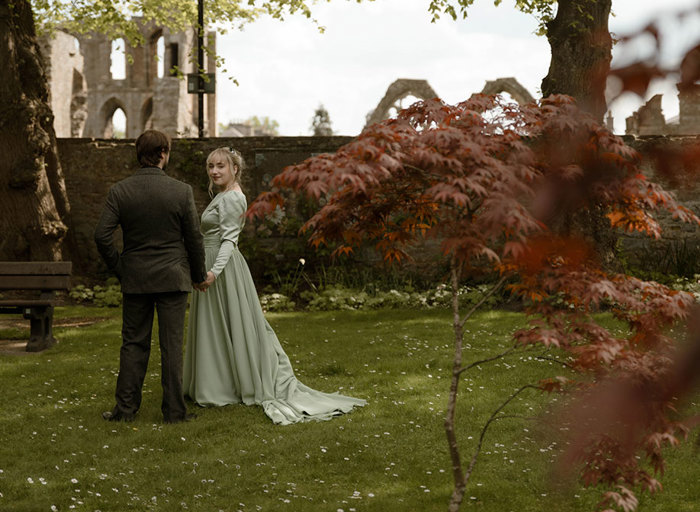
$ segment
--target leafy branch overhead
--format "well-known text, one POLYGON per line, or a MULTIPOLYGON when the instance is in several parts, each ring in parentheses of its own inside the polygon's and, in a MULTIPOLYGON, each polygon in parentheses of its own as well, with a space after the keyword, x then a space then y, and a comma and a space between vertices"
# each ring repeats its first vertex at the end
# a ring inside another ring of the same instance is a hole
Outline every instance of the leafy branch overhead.
MULTIPOLYGON (((197 0, 110 0, 106 1, 78 0, 67 2, 56 0, 33 0, 32 3, 36 25, 41 31, 50 32, 58 28, 75 33, 84 33, 95 32, 104 34, 113 39, 124 38, 133 47, 144 43, 143 36, 139 31, 135 17, 140 17, 145 23, 154 22, 157 26, 166 27, 174 31, 182 31, 197 25, 197 0)), ((260 1, 238 0, 206 0, 204 4, 204 26, 213 26, 221 33, 225 33, 229 27, 239 27, 252 22, 266 15, 279 20, 284 20, 286 16, 299 14, 310 19, 318 26, 318 21, 312 17, 311 6, 314 2, 307 0, 264 0, 260 1)), ((323 31, 323 27, 319 25, 319 30, 323 31)))
MULTIPOLYGON (((533 15, 539 20, 538 35, 544 35, 546 32, 546 24, 554 18, 554 8, 558 0, 515 0, 515 7, 524 13, 533 15)), ((461 18, 467 19, 469 7, 471 7, 475 0, 431 0, 428 10, 432 16, 433 22, 441 18, 441 14, 446 14, 454 20, 461 18)), ((499 6, 503 0, 493 0, 494 5, 499 6)))

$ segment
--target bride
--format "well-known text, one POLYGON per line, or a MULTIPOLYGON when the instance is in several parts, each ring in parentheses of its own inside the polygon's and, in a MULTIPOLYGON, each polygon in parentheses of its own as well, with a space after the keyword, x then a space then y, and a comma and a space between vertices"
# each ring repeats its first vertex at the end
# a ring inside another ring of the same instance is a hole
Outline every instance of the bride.
POLYGON ((367 401, 333 393, 325 393, 310 388, 296 379, 289 359, 263 314, 248 266, 237 245, 239 235, 242 230, 247 203, 239 183, 244 163, 239 152, 219 147, 208 155, 207 161, 210 195, 215 186, 219 191, 202 214, 201 225, 205 245, 207 274, 206 293, 195 292, 192 297, 185 355, 183 387, 186 395, 202 406, 220 406, 242 402, 247 405, 259 404, 274 423, 287 424, 311 420, 326 420, 340 414, 349 412, 356 406, 364 406, 367 401))

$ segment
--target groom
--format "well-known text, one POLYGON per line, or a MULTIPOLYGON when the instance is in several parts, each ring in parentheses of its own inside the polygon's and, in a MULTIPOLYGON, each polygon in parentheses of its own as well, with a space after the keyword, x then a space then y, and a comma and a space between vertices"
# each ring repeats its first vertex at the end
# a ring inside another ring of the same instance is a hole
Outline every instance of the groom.
POLYGON ((111 187, 94 235, 97 247, 108 267, 120 279, 123 296, 122 340, 119 372, 115 394, 116 404, 111 412, 102 413, 105 419, 111 421, 132 421, 141 404, 143 384, 149 359, 154 310, 157 311, 161 355, 162 411, 165 423, 178 423, 194 417, 187 414, 182 387, 182 349, 186 304, 193 282, 200 291, 206 289, 205 255, 191 186, 167 176, 164 171, 169 161, 171 141, 167 134, 154 130, 147 130, 136 139, 136 154, 142 169, 111 187), (119 225, 122 231, 123 249, 120 255, 113 242, 113 233, 119 225))

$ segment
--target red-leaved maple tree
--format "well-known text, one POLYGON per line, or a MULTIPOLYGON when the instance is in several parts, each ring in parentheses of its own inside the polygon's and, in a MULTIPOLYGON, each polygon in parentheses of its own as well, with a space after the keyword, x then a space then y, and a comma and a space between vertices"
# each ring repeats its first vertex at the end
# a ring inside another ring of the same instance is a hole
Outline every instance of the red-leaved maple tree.
MULTIPOLYGON (((454 338, 454 357, 445 424, 455 485, 448 509, 458 511, 487 427, 516 395, 534 385, 527 384, 505 400, 484 427, 476 453, 466 463, 462 458, 455 430, 455 414, 460 380, 466 370, 499 358, 519 346, 538 345, 557 348, 568 353, 576 378, 556 375, 533 386, 549 392, 582 389, 596 397, 612 379, 622 379, 633 388, 649 386, 672 365, 675 342, 665 334, 668 327, 686 318, 693 300, 692 295, 604 270, 588 240, 581 237, 574 221, 585 211, 605 211, 612 229, 639 231, 658 238, 660 228, 652 213, 661 208, 684 222, 700 223, 699 219, 659 186, 648 181, 639 169, 639 155, 574 105, 569 97, 555 96, 527 105, 508 104, 497 98, 478 95, 458 105, 448 105, 437 99, 416 103, 392 119, 370 126, 356 139, 333 154, 319 155, 287 169, 273 179, 271 190, 260 195, 250 206, 249 217, 263 217, 284 204, 285 191, 292 191, 320 201, 317 212, 302 228, 314 246, 332 246, 335 254, 349 253, 366 244, 373 244, 387 262, 402 262, 412 244, 427 236, 440 240, 442 254, 450 266, 454 338), (531 324, 516 334, 514 348, 482 361, 464 364, 463 337, 465 326, 480 304, 461 312, 457 293, 464 278, 487 265, 497 277, 487 297, 508 282, 512 293, 522 297, 531 324), (605 307, 629 328, 624 335, 600 326, 592 316, 605 307)), ((590 432, 569 455, 583 462, 583 481, 588 485, 604 484, 613 489, 605 495, 600 505, 632 510, 636 501, 632 490, 641 486, 653 491, 660 487, 652 473, 663 469, 661 447, 674 442, 687 428, 673 417, 672 396, 661 394, 652 411, 638 421, 637 436, 615 436, 613 431, 590 432)))

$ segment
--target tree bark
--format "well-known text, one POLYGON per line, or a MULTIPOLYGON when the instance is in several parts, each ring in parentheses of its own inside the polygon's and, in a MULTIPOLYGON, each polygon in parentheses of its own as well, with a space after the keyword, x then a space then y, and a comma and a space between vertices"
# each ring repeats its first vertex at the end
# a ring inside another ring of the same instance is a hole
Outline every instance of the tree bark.
MULTIPOLYGON (((566 94, 576 99, 579 108, 590 113, 602 125, 607 109, 605 95, 606 83, 612 57, 612 39, 608 26, 612 0, 559 0, 555 18, 547 24, 547 34, 552 54, 548 73, 542 82, 543 98, 553 94, 566 94)), ((602 209, 593 208, 564 216, 551 228, 561 235, 579 235, 588 241, 595 249, 603 267, 609 270, 619 270, 615 252, 617 237, 602 209)))
POLYGON ((548 73, 542 82, 543 98, 553 94, 566 94, 576 98, 580 108, 592 114, 598 122, 602 123, 607 109, 605 98, 606 79, 610 68, 612 43, 612 38, 609 31, 608 24, 612 0, 559 0, 556 17, 547 24, 547 37, 550 44, 552 56, 548 73))
POLYGON ((31 4, 26 0, 0 0, 0 60, 3 64, 3 78, 0 82, 0 96, 3 100, 0 106, 0 186, 0 260, 46 260, 53 261, 62 259, 62 243, 67 231, 67 223, 70 211, 63 175, 59 162, 52 113, 49 102, 49 89, 35 29, 31 4))

